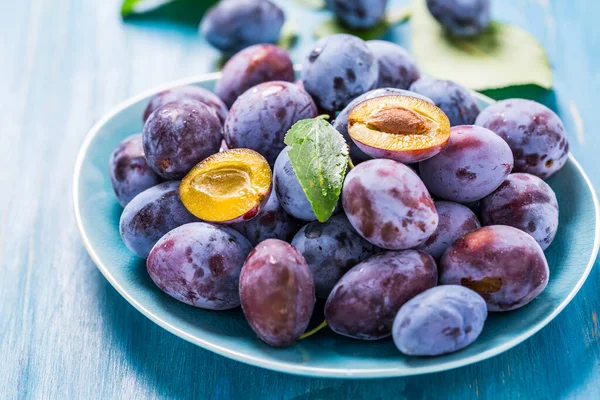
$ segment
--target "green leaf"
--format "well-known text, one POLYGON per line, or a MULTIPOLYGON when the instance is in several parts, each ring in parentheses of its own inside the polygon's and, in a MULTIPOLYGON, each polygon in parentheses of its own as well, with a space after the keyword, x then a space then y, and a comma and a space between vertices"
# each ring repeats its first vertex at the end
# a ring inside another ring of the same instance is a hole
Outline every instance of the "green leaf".
POLYGON ((324 0, 294 0, 299 4, 307 6, 311 8, 318 9, 323 9, 327 6, 326 5, 324 0))
POLYGON ((198 24, 204 14, 210 7, 218 2, 218 0, 123 0, 121 8, 121 15, 123 19, 143 19, 166 20, 194 25, 198 24))
POLYGON ((348 162, 348 147, 342 135, 326 120, 326 115, 315 118, 302 120, 293 125, 286 135, 284 141, 286 145, 290 146, 289 155, 292 166, 319 222, 326 222, 332 214, 338 202, 348 162))
POLYGON ((374 27, 366 30, 356 30, 344 26, 335 18, 328 19, 316 27, 314 34, 317 38, 322 38, 334 34, 338 34, 342 33, 354 35, 364 40, 370 40, 377 39, 383 36, 387 31, 393 27, 409 20, 411 16, 411 11, 408 7, 394 11, 388 11, 383 21, 374 27))
POLYGON ((546 53, 540 43, 527 32, 519 28, 493 21, 487 31, 472 39, 461 39, 452 36, 439 25, 429 13, 424 0, 415 0, 411 22, 412 36, 412 51, 422 72, 427 75, 440 79, 452 80, 472 89, 477 90, 494 89, 512 86, 531 84, 548 89, 552 88, 552 73, 546 53))

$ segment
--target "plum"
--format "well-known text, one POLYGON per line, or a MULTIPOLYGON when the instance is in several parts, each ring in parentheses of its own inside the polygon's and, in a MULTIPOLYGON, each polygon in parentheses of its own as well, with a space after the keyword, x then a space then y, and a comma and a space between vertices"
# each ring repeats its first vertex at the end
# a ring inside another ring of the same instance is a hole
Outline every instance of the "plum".
POLYGON ((244 235, 254 246, 263 241, 270 238, 274 238, 289 242, 300 228, 299 221, 284 210, 280 203, 274 190, 273 189, 266 204, 260 211, 255 218, 241 222, 229 225, 244 235))
POLYGON ((476 120, 475 124, 489 129, 497 134, 507 142, 513 152, 514 160, 514 172, 522 172, 532 174, 544 179, 548 178, 562 168, 567 161, 569 150, 569 145, 564 125, 559 117, 551 110, 545 106, 534 101, 521 99, 508 99, 496 103, 483 110, 476 120))
POLYGON ((312 273, 317 297, 327 298, 337 281, 350 269, 376 252, 377 248, 357 234, 345 215, 341 214, 332 217, 324 223, 316 222, 311 222, 304 226, 294 237, 291 243, 305 258, 312 273))
POLYGON ((437 284, 437 269, 433 258, 425 253, 413 249, 403 251, 389 251, 372 256, 349 270, 336 284, 327 300, 325 307, 325 315, 327 323, 332 330, 339 334, 357 339, 370 340, 375 340, 387 337, 391 334, 394 319, 401 306, 413 297, 437 284))
POLYGON ((466 125, 473 125, 480 111, 477 101, 468 89, 452 81, 434 79, 432 78, 424 77, 417 80, 410 85, 410 90, 420 94, 429 98, 445 113, 450 121, 451 126, 466 125))
POLYGON ((293 83, 281 81, 273 81, 259 84, 247 91, 238 98, 232 106, 224 127, 225 139, 229 148, 247 148, 255 150, 264 156, 272 166, 278 155, 285 146, 283 139, 288 130, 299 120, 317 117, 317 109, 311 97, 303 90, 293 83))
POLYGON ((544 250, 551 244, 557 232, 559 220, 559 208, 555 193, 547 183, 533 175, 522 173, 516 173, 510 175, 493 193, 482 199, 480 211, 481 220, 484 225, 505 225, 512 226, 530 234, 544 250))
POLYGON ((219 151, 222 138, 222 125, 214 109, 206 104, 193 100, 167 103, 153 112, 144 125, 143 134, 143 142, 144 152, 148 163, 155 172, 165 179, 182 179, 193 166, 207 157, 219 151))
POLYGON ((393 95, 412 96, 428 102, 433 103, 431 100, 419 94, 402 89, 392 88, 381 88, 369 91, 355 98, 338 114, 333 123, 333 125, 344 137, 350 148, 350 157, 355 165, 371 158, 361 150, 358 147, 350 137, 348 130, 348 116, 353 108, 360 103, 366 100, 378 97, 393 95))
POLYGON ((222 100, 215 94, 208 90, 201 87, 190 85, 185 85, 162 91, 158 93, 151 98, 143 114, 143 121, 146 122, 152 112, 168 103, 175 102, 180 102, 188 100, 195 100, 205 104, 213 108, 216 112, 221 122, 224 123, 228 113, 228 108, 222 100))
POLYGON ((438 216, 432 199, 424 185, 417 175, 408 167, 396 161, 383 159, 364 161, 348 173, 343 186, 342 195, 343 206, 350 222, 359 234, 374 245, 387 249, 398 250, 411 248, 422 243, 435 232, 438 222, 438 216))
POLYGON ((450 135, 450 123, 444 112, 434 105, 426 101, 411 96, 391 95, 365 100, 354 107, 348 117, 348 132, 351 138, 361 151, 375 158, 387 158, 406 163, 415 163, 432 157, 439 153, 448 142, 450 135))
POLYGON ((360 30, 373 28, 383 20, 388 0, 326 0, 327 8, 332 11, 342 24, 352 29, 356 29, 360 30))
POLYGON ((486 303, 482 297, 474 291, 459 285, 442 285, 427 290, 408 301, 400 309, 394 321, 393 328, 393 339, 398 349, 404 354, 419 356, 434 356, 454 352, 466 347, 475 341, 482 331, 487 315, 486 303))
POLYGON ((452 127, 449 141, 446 146, 439 154, 420 163, 419 168, 421 178, 431 193, 441 198, 462 203, 466 203, 481 199, 491 193, 501 184, 511 171, 513 166, 513 158, 509 147, 506 142, 489 130, 478 126, 465 126, 452 127))
POLYGON ((273 183, 276 194, 281 205, 286 212, 298 219, 306 221, 313 221, 317 219, 310 203, 295 173, 288 154, 290 147, 286 146, 281 152, 276 160, 273 171, 273 183))
POLYGON ((230 107, 241 94, 252 87, 258 84, 269 81, 286 81, 293 82, 295 78, 295 74, 292 62, 287 52, 283 49, 275 45, 269 44, 257 44, 244 49, 232 56, 223 67, 221 77, 217 82, 215 88, 215 93, 230 107))
POLYGON ((147 189, 156 185, 162 181, 161 177, 152 170, 146 161, 143 150, 142 138, 142 134, 135 134, 124 139, 111 154, 109 162, 109 173, 112 186, 119 203, 124 207, 137 195, 147 189))
POLYGON ((317 41, 312 49, 306 56, 302 65, 302 80, 304 88, 313 98, 319 108, 329 113, 341 110, 354 98, 375 87, 378 79, 378 63, 374 55, 365 42, 357 37, 346 34, 334 34, 317 41))
POLYGON ((429 254, 437 260, 441 258, 449 246, 459 238, 468 233, 481 227, 480 223, 473 211, 461 204, 445 201, 436 201, 435 206, 439 218, 439 222, 436 231, 422 244, 415 248, 429 254))
POLYGON ((490 23, 491 15, 490 4, 490 0, 427 0, 426 3, 430 12, 435 19, 453 35, 462 38, 470 38, 478 35, 487 29, 490 23))
POLYGON ((124 209, 120 219, 120 234, 126 246, 139 257, 146 258, 152 248, 159 239, 168 232, 177 227, 191 222, 195 222, 199 220, 187 210, 182 203, 179 196, 180 181, 172 181, 159 184, 140 193, 130 201, 124 209))
POLYGON ((379 70, 378 81, 376 85, 377 88, 391 88, 408 89, 413 82, 420 78, 420 72, 414 60, 404 48, 394 43, 381 40, 371 40, 366 42, 373 53, 378 62, 379 70))
POLYGON ((201 222, 196 222, 180 226, 170 231, 161 238, 151 250, 147 260, 147 269, 151 278, 158 287, 170 296, 184 303, 197 307, 212 310, 225 310, 240 306, 239 285, 240 272, 247 255, 253 250, 251 244, 238 232, 229 228, 201 222))
POLYGON ((219 2, 205 13, 200 24, 200 32, 211 45, 225 53, 229 54, 237 52, 251 45, 262 43, 275 43, 279 38, 285 19, 283 11, 275 4, 268 0, 224 0, 219 2))
POLYGON ((287 347, 294 343, 302 334, 308 326, 315 302, 315 296, 313 280, 307 264, 302 255, 292 245, 277 239, 267 239, 256 246, 251 252, 244 263, 241 273, 239 286, 242 309, 247 320, 252 328, 261 340, 274 347, 287 347))
POLYGON ((509 226, 493 225, 470 232, 456 241, 445 253, 439 265, 440 284, 455 284, 465 286, 479 293, 485 300, 489 311, 508 311, 522 307, 537 297, 547 285, 549 277, 549 268, 543 251, 534 238, 521 230, 509 226))

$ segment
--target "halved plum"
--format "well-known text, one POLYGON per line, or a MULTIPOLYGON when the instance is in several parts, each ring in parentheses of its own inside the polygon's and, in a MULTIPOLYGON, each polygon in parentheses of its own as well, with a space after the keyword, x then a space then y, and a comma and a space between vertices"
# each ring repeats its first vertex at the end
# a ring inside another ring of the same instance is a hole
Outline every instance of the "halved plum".
POLYGON ((351 138, 362 151, 375 158, 387 158, 406 163, 418 162, 432 157, 440 152, 449 140, 450 134, 450 124, 448 118, 441 109, 430 103, 414 97, 398 95, 373 98, 363 101, 354 107, 349 114, 348 123, 348 131, 351 138))
POLYGON ((213 155, 198 163, 187 175, 182 181, 180 188, 180 197, 185 207, 193 214, 202 220, 210 222, 231 223, 240 222, 254 218, 266 203, 271 191, 272 174, 266 159, 258 153, 249 149, 231 149, 213 155))

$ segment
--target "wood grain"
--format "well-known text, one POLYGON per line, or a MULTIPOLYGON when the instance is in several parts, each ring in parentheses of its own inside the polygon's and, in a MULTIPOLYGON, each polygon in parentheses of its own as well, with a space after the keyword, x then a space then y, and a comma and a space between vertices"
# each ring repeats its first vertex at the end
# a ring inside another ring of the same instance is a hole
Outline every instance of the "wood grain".
MULTIPOLYGON (((597 265, 579 295, 549 326, 520 346, 493 359, 453 371, 414 378, 365 381, 322 380, 289 376, 243 365, 205 351, 170 334, 153 324, 122 299, 100 274, 83 248, 74 222, 71 197, 71 180, 76 152, 91 125, 117 103, 141 91, 170 80, 211 71, 219 55, 197 36, 195 27, 152 21, 123 24, 118 15, 119 0, 93 1, 69 0, 0 1, 0 111, 0 166, 0 355, 0 399, 143 398, 260 399, 330 399, 497 398, 516 399, 600 398, 600 333, 598 325, 600 270, 597 265)), ((555 92, 530 90, 525 94, 549 104, 562 115, 571 133, 572 151, 588 172, 596 188, 600 188, 598 160, 600 115, 596 97, 600 90, 599 60, 600 32, 597 19, 600 4, 594 0, 571 2, 559 0, 495 1, 493 10, 498 19, 519 25, 533 33, 548 50, 555 73, 555 92)), ((312 41, 310 31, 326 16, 288 1, 280 1, 302 33, 292 56, 297 63, 312 41)), ((388 39, 408 44, 406 26, 393 31, 388 39)), ((498 91, 497 96, 516 95, 509 91, 498 91)))

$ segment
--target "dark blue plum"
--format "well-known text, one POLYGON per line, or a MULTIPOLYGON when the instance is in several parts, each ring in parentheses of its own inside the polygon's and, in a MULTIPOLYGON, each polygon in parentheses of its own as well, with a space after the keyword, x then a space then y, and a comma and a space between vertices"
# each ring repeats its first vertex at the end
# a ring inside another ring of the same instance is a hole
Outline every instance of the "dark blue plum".
POLYGON ((153 96, 150 100, 144 112, 143 119, 145 123, 152 112, 168 103, 175 102, 180 102, 188 100, 195 100, 205 104, 213 108, 216 112, 221 122, 224 123, 228 113, 228 109, 224 102, 214 93, 206 89, 196 86, 190 85, 186 85, 163 91, 153 96))
POLYGON ((166 179, 181 179, 198 163, 207 157, 218 152, 221 146, 222 136, 222 125, 214 109, 206 104, 193 100, 184 100, 184 101, 168 103, 154 111, 149 117, 144 126, 143 133, 143 139, 144 153, 148 163, 155 172, 166 179))
POLYGON ((468 89, 454 82, 429 78, 421 78, 410 85, 410 90, 420 94, 429 98, 448 116, 451 126, 464 125, 473 125, 480 112, 480 109, 476 100, 468 89))
POLYGON ((327 112, 333 112, 341 110, 354 98, 375 87, 378 79, 378 63, 373 53, 364 41, 354 36, 346 34, 336 34, 323 38, 316 42, 313 48, 305 57, 302 67, 302 79, 305 90, 313 97, 318 107, 327 112))
POLYGON ((200 24, 200 32, 210 44, 225 53, 234 53, 254 44, 265 43, 275 43, 279 38, 281 29, 284 23, 285 16, 282 10, 272 2, 267 0, 222 0, 206 12, 200 24))
POLYGON ((195 222, 199 220, 187 210, 182 203, 179 196, 179 181, 171 181, 162 183, 144 191, 131 200, 124 209, 120 219, 120 234, 126 246, 134 253, 142 258, 146 258, 157 241, 168 232, 177 227, 191 222, 195 222))
POLYGON ((490 23, 491 16, 490 5, 490 0, 427 0, 427 5, 430 12, 435 19, 454 36, 465 38, 476 36, 487 29, 490 23))
POLYGON ((394 321, 393 328, 393 339, 398 349, 404 354, 418 356, 434 356, 454 352, 466 347, 475 341, 482 331, 487 315, 487 308, 484 299, 477 293, 465 287, 457 285, 444 285, 429 289, 411 299, 401 307, 394 321))
POLYGON ((369 91, 355 98, 338 114, 333 123, 333 125, 344 137, 344 138, 350 147, 350 157, 355 165, 366 160, 371 159, 372 158, 358 148, 358 147, 350 137, 348 131, 348 117, 351 110, 362 101, 378 97, 393 95, 399 95, 416 97, 428 102, 433 103, 433 101, 422 95, 402 89, 392 88, 381 88, 369 91))
POLYGON ((333 12, 343 25, 353 29, 367 29, 372 28, 383 20, 388 0, 326 0, 327 8, 333 12))
POLYGON ((128 137, 122 141, 112 153, 109 162, 109 173, 112 185, 117 198, 120 204, 124 207, 137 195, 147 189, 156 185, 162 181, 161 177, 153 171, 147 163, 144 155, 141 134, 136 134, 128 137))
POLYGON ((229 228, 201 222, 184 224, 170 231, 160 239, 152 249, 147 260, 147 269, 151 278, 160 289, 172 297, 182 302, 196 307, 213 310, 225 310, 240 306, 239 279, 242 266, 253 246, 238 232, 229 228))
POLYGON ((317 109, 311 97, 303 90, 292 82, 273 81, 259 84, 248 90, 237 99, 231 108, 224 127, 224 134, 226 142, 229 148, 248 148, 256 151, 266 158, 269 164, 273 165, 278 155, 285 146, 284 137, 287 132, 298 120, 317 117, 317 109))
POLYGON ((291 243, 305 258, 312 273, 317 297, 324 298, 328 297, 333 287, 348 270, 375 253, 378 249, 359 235, 354 229, 344 214, 331 217, 326 223, 311 222, 304 226, 294 237, 291 243))
POLYGON ((273 184, 275 192, 281 205, 285 211, 296 218, 306 221, 313 221, 317 219, 312 207, 303 190, 293 169, 288 153, 290 146, 283 149, 276 160, 273 171, 273 184))
POLYGON ((293 82, 295 78, 295 74, 292 62, 287 52, 283 49, 277 46, 270 44, 257 44, 244 49, 234 55, 223 67, 221 77, 217 82, 215 88, 215 93, 230 107, 241 94, 252 87, 261 83, 269 81, 286 81, 293 82))
POLYGON ((413 82, 420 78, 420 72, 414 60, 404 48, 394 43, 381 40, 372 40, 366 42, 369 47, 378 61, 379 71, 378 81, 376 87, 379 88, 389 88, 408 89, 413 82))
POLYGON ((289 242, 300 228, 300 224, 298 220, 286 212, 280 204, 275 191, 271 191, 270 196, 266 204, 260 211, 256 217, 240 223, 231 224, 230 226, 242 234, 255 246, 264 240, 273 238, 289 242))

